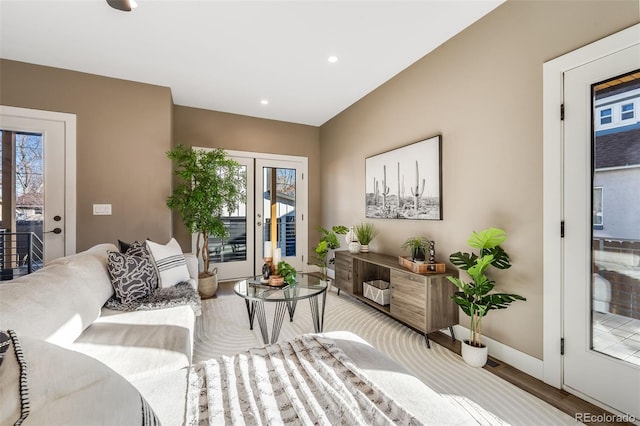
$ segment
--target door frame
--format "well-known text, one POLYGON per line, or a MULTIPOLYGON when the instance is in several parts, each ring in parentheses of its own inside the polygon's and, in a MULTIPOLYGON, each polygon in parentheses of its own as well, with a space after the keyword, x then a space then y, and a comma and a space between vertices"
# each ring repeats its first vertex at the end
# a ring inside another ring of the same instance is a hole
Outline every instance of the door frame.
MULTIPOLYGON (((563 373, 561 349, 561 340, 563 336, 563 241, 561 237, 561 223, 564 219, 563 204, 564 125, 561 119, 561 107, 564 102, 564 76, 565 72, 636 44, 640 41, 640 23, 559 57, 543 64, 543 266, 543 381, 557 388, 563 388, 563 373)), ((589 397, 581 396, 585 399, 591 400, 589 397)))
POLYGON ((76 166, 76 154, 77 150, 76 146, 77 140, 76 125, 77 119, 75 114, 0 105, 0 116, 8 116, 15 117, 27 120, 38 120, 60 122, 64 125, 65 164, 64 176, 65 184, 64 193, 65 241, 64 246, 65 256, 71 255, 76 253, 76 210, 77 204, 76 181, 77 177, 76 166))
MULTIPOLYGON (((296 206, 302 218, 299 239, 300 237, 300 253, 303 259, 303 272, 308 272, 307 263, 309 258, 308 247, 308 192, 308 157, 290 155, 243 151, 225 149, 226 154, 230 157, 239 157, 254 160, 266 160, 296 162, 302 165, 302 174, 303 178, 300 183, 302 190, 300 194, 296 193, 296 200, 300 203, 296 206)), ((254 249, 254 264, 256 263, 255 254, 257 233, 254 231, 254 237, 252 242, 247 241, 247 245, 251 244, 254 249)), ((252 185, 254 188, 254 199, 255 201, 255 161, 253 161, 254 171, 254 177, 253 182, 247 182, 247 186, 252 185)), ((254 200, 254 208, 252 214, 252 223, 255 230, 255 225, 257 220, 254 200)), ((196 234, 192 235, 192 250, 195 254, 196 244, 196 234)), ((192 149, 213 149, 202 147, 192 147, 192 149)), ((249 213, 247 210, 247 227, 249 224, 249 213)))

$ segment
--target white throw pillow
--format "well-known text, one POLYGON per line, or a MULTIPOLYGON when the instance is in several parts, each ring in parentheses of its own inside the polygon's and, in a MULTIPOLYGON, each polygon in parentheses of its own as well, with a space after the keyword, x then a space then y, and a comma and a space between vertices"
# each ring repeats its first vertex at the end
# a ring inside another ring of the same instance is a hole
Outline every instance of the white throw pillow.
POLYGON ((166 245, 158 244, 147 239, 146 243, 153 257, 158 273, 160 280, 160 287, 165 288, 171 287, 182 282, 188 281, 190 277, 185 258, 183 254, 180 246, 173 237, 166 245))

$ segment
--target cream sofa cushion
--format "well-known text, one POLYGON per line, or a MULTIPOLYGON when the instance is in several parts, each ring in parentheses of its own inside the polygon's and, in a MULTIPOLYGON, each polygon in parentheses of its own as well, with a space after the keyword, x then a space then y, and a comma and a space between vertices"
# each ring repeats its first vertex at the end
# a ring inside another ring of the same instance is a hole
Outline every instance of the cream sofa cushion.
POLYGON ((191 364, 195 321, 195 316, 191 306, 185 305, 154 310, 125 312, 103 309, 102 314, 69 348, 84 353, 101 361, 129 380, 137 380, 164 372, 175 371, 191 364))
POLYGON ((3 283, 0 287, 0 329, 12 329, 20 334, 33 337, 63 346, 71 344, 88 327, 99 317, 102 306, 114 292, 107 271, 107 247, 116 248, 112 244, 99 248, 55 260, 37 272, 3 283))
MULTIPOLYGON (((103 364, 87 356, 38 340, 32 339, 26 336, 18 336, 26 364, 28 395, 30 411, 22 425, 110 425, 142 425, 143 407, 148 407, 135 387, 103 364)), ((13 347, 9 347, 0 369, 0 424, 5 425, 13 424, 20 416, 20 366, 13 347)))

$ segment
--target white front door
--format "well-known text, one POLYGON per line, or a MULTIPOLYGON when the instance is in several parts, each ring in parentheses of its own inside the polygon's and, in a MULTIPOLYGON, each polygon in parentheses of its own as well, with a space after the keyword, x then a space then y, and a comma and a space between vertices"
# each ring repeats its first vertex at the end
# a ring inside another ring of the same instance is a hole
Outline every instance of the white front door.
POLYGON ((573 392, 587 396, 619 412, 640 419, 640 39, 637 44, 564 72, 564 142, 563 201, 565 229, 563 255, 563 328, 564 342, 563 375, 564 387, 573 392))
MULTIPOLYGON (((55 259, 75 252, 75 115, 2 106, 0 110, 0 130, 13 132, 17 135, 29 135, 38 139, 38 147, 41 151, 37 162, 42 171, 42 181, 39 191, 42 201, 41 211, 36 208, 33 217, 42 223, 38 237, 43 241, 43 259, 45 263, 55 259)), ((22 214, 28 216, 26 209, 22 214)))

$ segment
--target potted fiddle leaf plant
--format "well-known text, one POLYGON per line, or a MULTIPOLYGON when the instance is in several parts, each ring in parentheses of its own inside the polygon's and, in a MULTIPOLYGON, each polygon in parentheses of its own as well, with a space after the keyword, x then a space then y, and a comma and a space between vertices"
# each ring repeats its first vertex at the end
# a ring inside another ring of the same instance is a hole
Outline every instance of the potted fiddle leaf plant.
POLYGON ((410 237, 402 244, 401 249, 409 249, 411 252, 411 257, 413 262, 420 263, 425 263, 426 257, 431 242, 428 238, 420 236, 421 237, 410 237))
POLYGON ((212 297, 217 290, 217 280, 216 271, 211 268, 210 254, 208 245, 209 237, 228 238, 229 232, 222 218, 226 211, 234 211, 238 205, 245 198, 246 179, 237 162, 227 157, 226 152, 220 148, 211 150, 193 149, 183 145, 179 145, 167 153, 168 158, 173 160, 175 168, 174 173, 179 179, 166 203, 169 208, 177 210, 189 232, 197 234, 196 254, 202 261, 202 269, 199 273, 198 288, 203 297, 212 297))
POLYGON ((451 297, 470 318, 470 334, 469 339, 462 342, 462 356, 466 363, 475 367, 483 367, 487 360, 488 348, 482 342, 482 320, 491 310, 500 309, 506 309, 512 302, 526 299, 519 295, 492 291, 497 283, 486 275, 487 269, 492 266, 498 269, 507 269, 511 267, 509 256, 500 246, 506 239, 506 234, 504 230, 496 228, 489 228, 478 232, 474 231, 467 241, 469 247, 478 249, 479 253, 456 252, 450 255, 449 260, 457 267, 465 271, 471 280, 449 276, 447 277, 459 290, 451 297))

